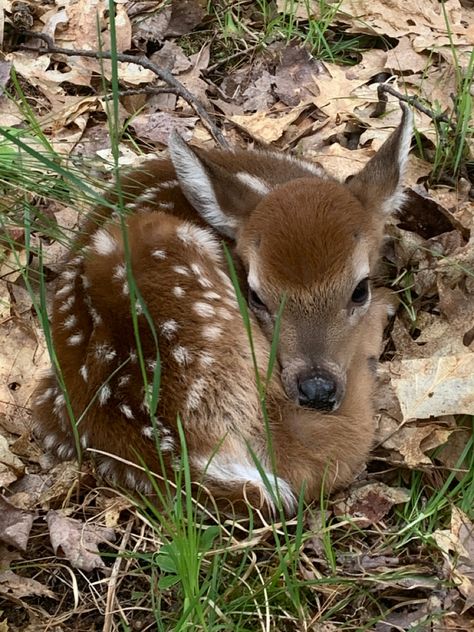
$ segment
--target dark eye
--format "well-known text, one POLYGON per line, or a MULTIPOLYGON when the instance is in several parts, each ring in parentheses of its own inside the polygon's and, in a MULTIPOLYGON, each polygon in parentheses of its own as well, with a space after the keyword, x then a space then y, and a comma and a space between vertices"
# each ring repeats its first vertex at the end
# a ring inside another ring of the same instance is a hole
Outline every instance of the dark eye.
POLYGON ((257 293, 251 288, 249 288, 248 297, 248 301, 250 306, 255 309, 266 310, 267 310, 266 306, 257 293))
POLYGON ((354 304, 361 305, 367 301, 369 297, 369 278, 364 278, 366 279, 361 280, 355 288, 352 294, 351 299, 354 304))

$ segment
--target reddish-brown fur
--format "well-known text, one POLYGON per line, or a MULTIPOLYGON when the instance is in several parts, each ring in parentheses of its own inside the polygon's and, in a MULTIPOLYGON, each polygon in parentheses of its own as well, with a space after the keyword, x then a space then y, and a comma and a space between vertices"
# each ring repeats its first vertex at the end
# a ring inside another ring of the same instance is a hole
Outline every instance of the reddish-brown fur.
POLYGON ((215 498, 241 507, 247 501, 271 512, 276 501, 261 479, 260 467, 265 470, 272 487, 279 489, 284 509, 291 514, 302 486, 308 501, 318 496, 323 481, 329 490, 349 483, 365 462, 373 437, 372 393, 374 378, 368 362, 378 355, 387 309, 383 291, 373 290, 371 301, 360 312, 348 304, 361 266, 374 271, 382 238, 384 218, 378 207, 397 194, 408 123, 406 119, 375 161, 373 172, 362 171, 363 188, 357 178, 346 186, 331 180, 322 171, 269 153, 251 154, 219 151, 191 154, 178 143, 172 153, 174 166, 168 161, 152 160, 122 181, 128 211, 126 244, 119 223, 110 218, 110 207, 104 206, 92 214, 71 253, 57 287, 53 313, 52 332, 59 368, 42 379, 36 393, 34 413, 38 435, 64 459, 75 454, 72 424, 76 424, 83 447, 94 451, 102 473, 113 482, 151 492, 149 477, 142 466, 171 481, 181 453, 177 422, 182 420, 193 481, 203 484, 215 498), (275 471, 265 428, 250 347, 221 248, 220 228, 230 245, 235 241, 243 282, 258 283, 269 313, 250 315, 259 374, 265 380, 274 312, 285 294, 277 367, 265 390, 275 471), (294 386, 306 371, 317 371, 320 365, 340 381, 341 398, 329 414, 299 406, 294 386), (161 383, 156 417, 151 420, 145 382, 152 384, 157 361, 161 363, 161 383), (138 290, 137 323, 143 362, 141 367, 131 310, 132 278, 138 290), (398 175, 389 175, 395 183, 387 193, 377 178, 381 160, 398 175), (207 217, 206 199, 199 197, 210 181, 209 207, 216 201, 215 215, 207 217), (188 188, 186 176, 188 165, 198 185, 188 188), (70 400, 70 411, 64 400, 61 379, 70 400), (127 248, 131 264, 127 271, 127 248), (257 469, 252 453, 261 464, 257 469))

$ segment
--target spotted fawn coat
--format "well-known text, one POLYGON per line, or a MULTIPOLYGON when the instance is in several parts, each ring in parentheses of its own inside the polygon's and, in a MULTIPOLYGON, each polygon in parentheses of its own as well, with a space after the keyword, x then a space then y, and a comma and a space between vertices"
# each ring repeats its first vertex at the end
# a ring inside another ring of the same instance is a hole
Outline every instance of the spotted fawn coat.
POLYGON ((383 291, 371 288, 370 278, 376 270, 386 217, 401 203, 401 178, 411 139, 411 115, 404 107, 401 124, 365 168, 345 184, 333 180, 318 166, 277 152, 193 150, 175 135, 170 144, 170 160, 152 159, 121 182, 126 214, 122 226, 114 209, 115 197, 91 215, 59 278, 54 300, 52 331, 57 364, 40 382, 33 401, 36 430, 46 447, 62 458, 75 457, 74 427, 82 449, 94 455, 100 473, 112 482, 151 494, 150 477, 172 480, 182 452, 178 423, 182 425, 192 480, 216 499, 240 509, 246 502, 271 514, 278 502, 291 515, 302 487, 307 501, 317 497, 324 483, 329 490, 347 484, 362 467, 374 436, 372 398, 374 379, 369 363, 378 356, 388 305, 383 291), (255 360, 265 391, 266 428, 250 344, 222 248, 223 239, 232 247, 248 297, 255 360), (277 312, 281 312, 276 368, 266 384, 266 375, 277 312), (159 370, 160 380, 157 410, 152 409, 159 370))

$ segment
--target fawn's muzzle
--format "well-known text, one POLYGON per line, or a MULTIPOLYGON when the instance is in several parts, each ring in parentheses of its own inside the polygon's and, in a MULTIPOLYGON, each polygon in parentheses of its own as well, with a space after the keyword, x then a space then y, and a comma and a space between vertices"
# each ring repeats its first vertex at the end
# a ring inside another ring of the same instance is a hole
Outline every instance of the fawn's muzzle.
POLYGON ((330 411, 334 410, 338 404, 338 387, 336 382, 332 376, 325 372, 320 372, 298 381, 298 400, 300 405, 314 409, 330 411))

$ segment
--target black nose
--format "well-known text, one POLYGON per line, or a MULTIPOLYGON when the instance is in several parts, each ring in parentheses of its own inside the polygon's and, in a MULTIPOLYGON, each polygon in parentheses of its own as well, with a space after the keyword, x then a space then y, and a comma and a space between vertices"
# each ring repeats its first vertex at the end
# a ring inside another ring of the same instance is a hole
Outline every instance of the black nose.
POLYGON ((305 406, 321 410, 331 410, 335 407, 336 397, 337 385, 333 378, 327 375, 314 375, 298 383, 299 393, 299 404, 305 406))

